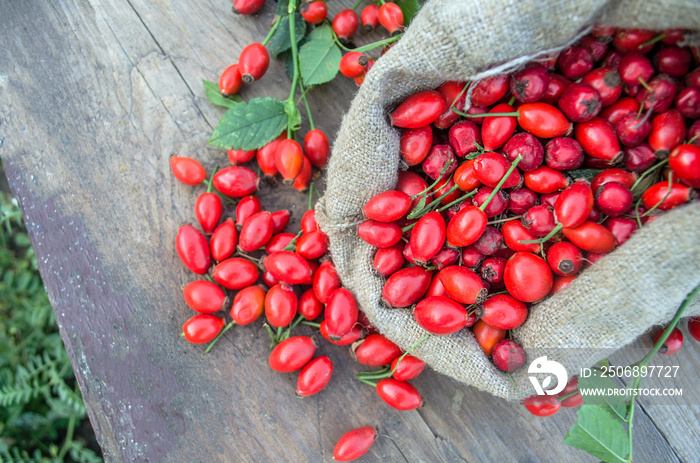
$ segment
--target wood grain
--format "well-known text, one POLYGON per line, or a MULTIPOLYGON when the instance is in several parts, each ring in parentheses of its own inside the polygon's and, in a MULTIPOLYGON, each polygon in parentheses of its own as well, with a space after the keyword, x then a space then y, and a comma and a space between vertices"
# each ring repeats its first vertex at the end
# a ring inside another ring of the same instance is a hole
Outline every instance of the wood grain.
MULTIPOLYGON (((179 339, 182 324, 191 314, 183 303, 180 288, 193 279, 175 255, 173 241, 178 225, 194 220, 192 206, 199 190, 178 184, 169 173, 168 158, 173 152, 198 158, 208 169, 225 162, 225 154, 206 145, 210 132, 223 111, 207 103, 200 79, 214 80, 248 42, 262 40, 274 13, 273 1, 256 17, 234 17, 228 0, 147 1, 143 0, 24 2, 0 0, 3 16, 0 53, 0 149, 10 184, 22 207, 40 268, 93 423, 108 461, 190 461, 194 462, 331 461, 333 444, 346 430, 363 425, 378 425, 382 436, 362 461, 454 461, 485 462, 594 461, 582 452, 564 446, 561 439, 575 420, 575 411, 566 410, 547 420, 530 416, 521 406, 499 400, 429 372, 415 382, 425 397, 426 407, 414 412, 398 412, 385 407, 370 388, 351 379, 358 370, 346 350, 321 342, 320 353, 330 356, 335 366, 334 378, 325 392, 303 400, 294 398, 295 375, 279 375, 267 368, 268 342, 264 328, 233 328, 210 354, 179 339)), ((688 407, 684 398, 667 411, 645 406, 635 419, 636 461, 671 462, 692 461, 699 449, 685 429, 697 425, 697 408, 688 407)), ((310 93, 317 126, 333 135, 355 89, 352 81, 341 79, 310 93)), ((306 207, 306 196, 264 183, 260 195, 266 208, 289 208, 294 214, 293 228, 306 207)), ((282 62, 274 62, 263 81, 244 90, 243 97, 270 95, 285 98, 289 87, 282 62)), ((700 366, 700 356, 691 350, 683 361, 700 366)), ((331 14, 353 2, 330 3, 331 14)))

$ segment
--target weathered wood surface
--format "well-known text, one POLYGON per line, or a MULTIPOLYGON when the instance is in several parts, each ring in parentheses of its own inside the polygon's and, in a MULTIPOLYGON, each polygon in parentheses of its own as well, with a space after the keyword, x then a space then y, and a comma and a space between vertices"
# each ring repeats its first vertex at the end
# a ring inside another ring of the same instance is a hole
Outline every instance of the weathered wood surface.
MULTIPOLYGON (((379 425, 382 436, 363 461, 575 462, 595 460, 561 442, 576 413, 568 409, 549 419, 532 418, 522 407, 499 400, 429 372, 414 382, 424 395, 427 405, 419 411, 396 412, 383 405, 371 389, 351 379, 357 368, 345 350, 322 343, 320 350, 335 362, 334 378, 325 392, 304 400, 294 399, 295 375, 276 374, 267 367, 268 341, 264 328, 234 328, 209 355, 179 338, 182 322, 191 315, 182 300, 180 288, 192 278, 175 255, 173 241, 178 225, 193 220, 192 206, 199 191, 179 184, 171 177, 167 160, 173 152, 196 157, 209 169, 224 162, 224 153, 207 147, 207 139, 222 111, 206 102, 200 79, 214 80, 247 43, 263 38, 275 10, 272 0, 256 18, 236 17, 230 13, 230 0, 125 0, 0 1, 0 151, 12 189, 20 201, 44 279, 94 427, 108 461, 176 461, 201 462, 252 461, 332 461, 332 445, 346 430, 363 425, 379 425)), ((698 420, 697 368, 700 358, 692 345, 681 357, 687 393, 674 407, 645 406, 635 416, 635 458, 641 462, 696 461, 700 448, 697 440, 698 420)), ((339 81, 311 93, 317 125, 333 134, 355 88, 350 81, 339 81)), ((289 89, 282 62, 274 62, 262 82, 244 91, 246 97, 269 95, 284 98, 289 89)), ((264 187, 260 197, 267 208, 290 208, 298 221, 307 199, 287 189, 264 187)), ((331 13, 339 10, 348 1, 330 4, 331 13)))

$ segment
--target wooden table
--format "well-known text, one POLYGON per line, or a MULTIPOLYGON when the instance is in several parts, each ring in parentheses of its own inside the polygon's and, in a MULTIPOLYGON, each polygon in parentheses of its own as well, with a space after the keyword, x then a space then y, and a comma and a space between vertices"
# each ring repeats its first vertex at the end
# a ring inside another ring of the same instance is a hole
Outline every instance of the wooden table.
MULTIPOLYGON (((181 287, 192 279, 175 254, 173 243, 178 225, 193 221, 193 203, 200 189, 183 186, 170 175, 168 159, 173 152, 200 159, 208 169, 224 164, 225 153, 207 146, 208 136, 223 111, 206 102, 201 79, 214 80, 247 43, 263 39, 275 9, 272 0, 257 17, 234 17, 230 0, 57 0, 52 2, 0 0, 0 151, 12 189, 20 202, 52 304, 97 436, 108 461, 258 462, 332 461, 332 448, 343 432, 362 425, 379 425, 381 436, 363 461, 521 461, 594 461, 582 452, 563 445, 562 439, 576 416, 569 408, 546 420, 531 416, 522 408, 429 372, 415 381, 428 405, 417 411, 397 412, 383 405, 370 388, 351 379, 358 369, 345 350, 323 342, 320 351, 335 363, 334 379, 324 392, 303 400, 294 398, 295 375, 276 374, 267 367, 268 339, 263 327, 232 329, 210 354, 180 338, 181 323, 192 314, 182 300, 181 287)), ((635 417, 635 456, 638 462, 698 461, 698 438, 697 345, 693 342, 673 361, 685 366, 685 394, 674 407, 643 405, 635 417)), ((334 133, 353 93, 354 83, 340 79, 311 93, 319 128, 334 133)), ((275 61, 262 83, 245 88, 244 97, 270 95, 285 99, 289 86, 282 62, 275 61)), ((286 188, 263 187, 260 197, 268 208, 291 208, 297 225, 307 198, 286 188)), ((352 2, 331 2, 331 14, 352 2)), ((638 359, 627 350, 620 355, 626 361, 638 359)))

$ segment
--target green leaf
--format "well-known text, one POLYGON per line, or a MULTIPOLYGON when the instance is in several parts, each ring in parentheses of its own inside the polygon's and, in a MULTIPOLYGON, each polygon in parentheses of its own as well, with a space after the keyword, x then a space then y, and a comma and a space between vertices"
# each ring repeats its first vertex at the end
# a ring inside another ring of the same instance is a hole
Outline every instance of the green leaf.
POLYGON ((229 97, 225 97, 220 93, 218 84, 209 81, 203 80, 203 84, 205 88, 206 95, 210 102, 216 105, 225 107, 230 108, 234 106, 239 103, 243 102, 243 99, 239 95, 234 95, 229 97))
MULTIPOLYGON (((290 49, 291 47, 289 22, 288 15, 285 14, 281 19, 278 28, 272 36, 267 45, 268 49, 272 55, 276 57, 281 53, 290 49)), ((298 12, 295 15, 295 35, 297 43, 303 38, 306 32, 306 22, 298 12)))
POLYGON ((270 97, 253 99, 247 104, 237 104, 226 112, 213 132, 209 142, 213 146, 225 149, 238 149, 249 150, 258 149, 276 138, 287 127, 288 119, 284 102, 270 97))
POLYGON ((299 64, 301 76, 305 86, 317 85, 331 81, 337 74, 339 70, 339 64, 342 57, 342 53, 333 40, 330 27, 327 23, 322 26, 314 30, 309 36, 309 41, 300 48, 299 55, 299 64))
MULTIPOLYGON (((608 394, 602 395, 582 394, 582 398, 586 404, 595 405, 608 405, 614 413, 621 419, 625 420, 627 413, 627 402, 625 396, 608 394)), ((601 371, 592 369, 592 375, 588 377, 579 376, 579 390, 584 389, 613 390, 620 387, 608 377, 600 377, 601 371)))
POLYGON ((395 3, 399 6, 403 13, 405 25, 408 26, 411 22, 420 9, 422 5, 418 0, 395 0, 395 3))
POLYGON ((593 405, 583 405, 577 410, 578 422, 572 426, 564 440, 565 444, 578 448, 607 463, 623 463, 628 461, 629 449, 630 444, 627 432, 623 429, 622 422, 603 408, 593 405))
POLYGON ((321 26, 317 27, 310 32, 307 38, 309 40, 321 40, 332 41, 334 40, 331 26, 325 21, 321 26))
POLYGON ((595 169, 578 169, 574 170, 568 171, 569 176, 575 180, 580 179, 584 179, 590 182, 595 176, 599 174, 603 170, 595 169))

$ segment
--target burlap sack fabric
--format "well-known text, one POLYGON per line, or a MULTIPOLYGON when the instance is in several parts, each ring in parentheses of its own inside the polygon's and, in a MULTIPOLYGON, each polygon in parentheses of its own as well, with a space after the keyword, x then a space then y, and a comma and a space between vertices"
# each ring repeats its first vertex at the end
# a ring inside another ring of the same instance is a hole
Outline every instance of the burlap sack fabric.
MULTIPOLYGON (((330 251, 344 286, 354 293, 362 309, 382 333, 406 350, 427 333, 415 323, 410 309, 388 309, 380 303, 384 280, 373 271, 372 262, 375 249, 356 237, 357 225, 363 220, 362 207, 373 195, 394 188, 400 166, 399 132, 388 125, 387 112, 411 93, 435 88, 447 80, 478 80, 491 74, 509 72, 536 57, 567 46, 596 24, 654 29, 679 28, 700 30, 700 3, 696 0, 669 0, 665 2, 584 0, 434 0, 426 4, 398 44, 378 61, 361 87, 341 125, 328 168, 327 191, 316 209, 318 224, 330 236, 330 251)), ((700 282, 700 202, 672 211, 635 234, 629 242, 585 271, 568 289, 532 307, 526 324, 513 331, 513 338, 524 346, 529 360, 513 377, 514 382, 494 366, 467 329, 449 336, 432 336, 413 352, 435 370, 507 400, 520 399, 535 393, 527 377, 528 362, 543 355, 564 364, 570 376, 632 341, 652 326, 668 322, 688 293, 700 282)), ((694 303, 687 314, 700 314, 700 304, 694 303)))

